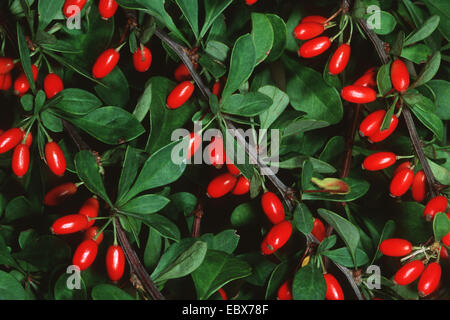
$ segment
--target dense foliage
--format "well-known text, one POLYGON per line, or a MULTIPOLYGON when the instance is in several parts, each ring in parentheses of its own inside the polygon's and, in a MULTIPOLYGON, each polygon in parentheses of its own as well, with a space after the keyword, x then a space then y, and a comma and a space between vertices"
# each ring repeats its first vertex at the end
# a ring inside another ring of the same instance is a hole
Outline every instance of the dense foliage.
POLYGON ((450 157, 447 139, 450 93, 449 73, 450 3, 446 0, 357 0, 353 1, 237 0, 8 0, 0 2, 0 103, 2 107, 0 145, 0 299, 320 299, 442 299, 450 297, 449 259, 450 221, 447 215, 450 179, 450 157), (218 129, 211 141, 208 129, 218 129))

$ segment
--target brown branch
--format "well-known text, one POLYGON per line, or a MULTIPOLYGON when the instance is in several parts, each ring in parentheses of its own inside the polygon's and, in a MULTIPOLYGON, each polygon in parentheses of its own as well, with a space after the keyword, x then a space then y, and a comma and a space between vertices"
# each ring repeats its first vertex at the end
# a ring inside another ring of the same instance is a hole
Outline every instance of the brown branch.
POLYGON ((194 238, 198 238, 200 234, 201 220, 203 216, 204 213, 202 204, 199 202, 198 201, 197 207, 194 211, 193 213, 194 217, 192 228, 192 237, 194 238))
POLYGON ((354 107, 352 124, 347 137, 346 142, 346 147, 345 158, 343 168, 341 172, 341 178, 344 178, 348 176, 350 170, 352 157, 353 147, 355 137, 356 133, 361 112, 362 107, 359 103, 354 107))
POLYGON ((158 289, 152 280, 144 267, 141 262, 136 253, 131 246, 129 241, 117 217, 114 217, 116 225, 117 234, 119 242, 124 251, 125 256, 130 266, 132 272, 136 275, 145 291, 150 295, 153 300, 165 300, 165 298, 158 289))

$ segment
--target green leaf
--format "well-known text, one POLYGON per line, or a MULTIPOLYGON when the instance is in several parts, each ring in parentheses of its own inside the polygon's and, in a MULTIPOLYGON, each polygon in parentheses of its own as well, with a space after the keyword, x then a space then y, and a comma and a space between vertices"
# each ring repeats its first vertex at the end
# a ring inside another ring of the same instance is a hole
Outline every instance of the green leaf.
POLYGON ((444 212, 441 212, 437 213, 433 220, 433 228, 434 236, 436 241, 439 241, 450 232, 450 220, 444 212))
POLYGON ((301 132, 305 132, 322 128, 329 126, 329 123, 325 121, 319 120, 313 120, 301 118, 292 121, 285 127, 283 133, 283 137, 286 137, 291 135, 295 135, 301 132))
POLYGON ((345 243, 348 249, 349 249, 354 261, 356 262, 356 250, 358 246, 360 238, 360 235, 357 227, 347 220, 343 218, 335 213, 325 209, 318 209, 319 214, 328 224, 332 226, 337 233, 342 239, 345 243))
POLYGON ((266 16, 269 20, 272 25, 274 35, 274 39, 272 48, 266 60, 269 62, 272 62, 276 60, 281 56, 285 49, 287 40, 286 37, 287 31, 285 22, 282 18, 274 14, 266 14, 266 16))
POLYGON ((310 263, 304 267, 299 269, 295 275, 293 280, 292 287, 292 292, 294 300, 324 300, 326 291, 326 283, 323 275, 322 270, 317 267, 312 263, 310 263))
POLYGON ((160 234, 154 229, 149 227, 147 242, 145 248, 143 259, 144 266, 148 269, 153 269, 156 265, 159 259, 161 254, 162 244, 162 238, 160 234))
POLYGON ((372 264, 379 258, 382 256, 382 255, 379 249, 379 244, 380 246, 381 242, 392 237, 394 234, 395 229, 396 225, 394 221, 392 220, 388 220, 384 226, 380 237, 376 243, 376 247, 377 249, 373 259, 371 263, 372 264))
POLYGON ((121 203, 128 201, 141 192, 169 184, 177 180, 183 173, 186 167, 186 163, 184 162, 177 164, 172 161, 172 153, 174 149, 179 143, 177 140, 156 152, 146 161, 135 182, 128 193, 126 195, 121 203))
POLYGON ((162 256, 157 266, 151 275, 151 278, 155 281, 164 282, 160 280, 162 275, 167 274, 178 275, 181 277, 192 272, 193 270, 183 275, 184 271, 180 267, 184 263, 188 267, 196 269, 204 259, 207 248, 207 243, 191 238, 183 238, 180 242, 172 244, 162 256))
POLYGON ((10 274, 6 272, 0 270, 0 300, 25 300, 26 294, 25 296, 25 291, 20 282, 10 274))
POLYGON ((304 163, 302 167, 301 184, 302 190, 305 190, 310 188, 311 184, 311 179, 313 178, 314 170, 312 163, 308 158, 304 163))
POLYGON ((349 251, 346 247, 324 252, 321 253, 326 256, 335 262, 346 267, 350 268, 359 267, 365 265, 369 262, 369 258, 365 252, 358 248, 356 251, 356 266, 349 251))
POLYGON ((102 79, 103 85, 98 85, 94 87, 96 92, 106 105, 122 107, 126 106, 130 97, 129 87, 127 79, 123 73, 117 66, 112 72, 102 79))
POLYGON ((140 160, 141 151, 131 146, 128 146, 125 154, 117 192, 118 194, 116 203, 120 203, 123 197, 129 190, 134 182, 139 170, 139 166, 140 160))
POLYGON ((225 113, 242 116, 250 117, 258 115, 267 110, 271 106, 273 102, 271 98, 264 94, 259 92, 250 92, 245 94, 234 94, 223 99, 221 106, 221 111, 225 113))
POLYGON ((152 214, 148 215, 143 215, 138 218, 148 226, 154 228, 162 237, 177 241, 180 239, 180 232, 178 228, 174 223, 164 216, 159 214, 152 214))
POLYGON ((450 120, 450 104, 447 102, 450 101, 450 82, 443 80, 430 80, 427 84, 434 92, 436 96, 436 100, 435 102, 437 107, 436 110, 436 114, 443 120, 450 120))
POLYGON ((223 100, 229 96, 237 90, 238 90, 241 85, 248 80, 253 71, 256 59, 255 46, 251 34, 245 34, 237 39, 234 45, 231 57, 230 67, 228 76, 226 84, 222 93, 223 100))
POLYGON ((221 42, 214 40, 210 40, 206 45, 205 52, 209 55, 214 59, 224 62, 226 59, 228 55, 230 48, 225 44, 221 42))
POLYGON ((178 5, 183 13, 184 16, 188 22, 193 32, 196 39, 198 39, 199 35, 198 18, 198 0, 176 0, 177 5, 178 5))
MULTIPOLYGON (((335 173, 336 169, 332 166, 329 164, 317 159, 311 157, 301 156, 297 156, 278 163, 278 166, 281 168, 291 169, 294 168, 298 168, 302 167, 305 161, 305 160, 309 160, 312 163, 314 171, 318 173, 328 174, 335 173)), ((276 163, 272 163, 273 166, 277 165, 276 163)))
POLYGON ((71 115, 76 116, 85 115, 94 110, 102 106, 102 103, 96 96, 89 92, 81 89, 75 88, 69 88, 65 89, 58 94, 61 98, 58 103, 55 104, 51 107, 56 111, 54 112, 62 113, 66 115, 71 115))
POLYGON ((252 285, 262 287, 266 284, 271 273, 276 265, 274 262, 270 261, 258 252, 252 252, 250 253, 242 254, 236 257, 243 260, 249 264, 252 270, 252 274, 246 277, 244 280, 252 285))
POLYGON ((39 1, 38 3, 39 23, 39 28, 40 30, 44 30, 49 24, 51 22, 55 19, 60 18, 62 18, 62 9, 64 2, 64 0, 54 0, 52 1, 39 1))
POLYGON ((376 15, 379 20, 379 23, 377 23, 371 24, 374 26, 373 31, 377 34, 382 35, 386 35, 391 33, 395 28, 397 23, 393 15, 392 16, 389 12, 383 11, 377 11, 376 14, 369 13, 369 14, 365 16, 366 20, 370 24, 372 21, 371 17, 376 15))
POLYGON ((75 118, 69 117, 65 117, 65 119, 72 123, 98 140, 107 144, 113 145, 134 140, 145 132, 144 128, 134 116, 121 108, 110 106, 96 109, 82 117, 75 118))
POLYGON ((409 47, 403 48, 401 55, 401 57, 402 57, 413 62, 417 64, 425 63, 432 54, 432 50, 426 45, 420 43, 409 47))
POLYGON ((211 295, 230 281, 246 277, 251 274, 251 268, 246 262, 220 251, 208 250, 205 258, 202 264, 196 271, 192 273, 192 276, 197 293, 198 300, 207 300, 211 295))
POLYGON ((438 26, 440 21, 440 17, 437 15, 433 15, 428 19, 424 22, 420 28, 409 35, 408 35, 406 39, 405 38, 404 46, 408 46, 415 43, 420 41, 423 40, 428 37, 435 31, 438 26))
POLYGON ((444 126, 442 121, 436 114, 429 112, 417 107, 416 105, 413 105, 409 107, 414 114, 419 120, 422 124, 435 134, 438 140, 442 141, 444 137, 444 126))
POLYGON ((95 156, 91 152, 87 150, 82 150, 76 154, 74 162, 79 177, 84 184, 90 191, 99 196, 104 200, 112 207, 112 203, 107 194, 99 171, 100 169, 98 166, 95 156))
POLYGON ((259 116, 261 127, 261 129, 268 129, 273 122, 280 116, 289 104, 289 98, 287 94, 276 87, 268 85, 258 89, 258 93, 259 92, 267 96, 272 99, 272 103, 270 107, 266 111, 262 112, 259 116))
POLYGON ((441 166, 430 160, 428 160, 429 163, 432 171, 437 181, 445 185, 450 185, 450 170, 441 166))
POLYGON ((30 111, 33 109, 34 105, 34 100, 32 95, 30 94, 24 94, 20 99, 21 104, 25 111, 30 111))
POLYGON ((203 38, 213 24, 214 22, 221 14, 233 1, 234 0, 204 0, 205 12, 205 21, 200 33, 200 38, 203 38))
POLYGON ((162 283, 170 279, 180 278, 190 274, 196 270, 201 265, 205 258, 207 251, 207 244, 202 241, 196 241, 190 248, 185 251, 180 255, 169 265, 163 270, 159 273, 157 277, 152 276, 152 279, 157 283, 162 283))
POLYGON ((145 215, 157 212, 166 206, 170 201, 169 199, 160 195, 154 194, 147 194, 133 199, 126 204, 120 207, 120 209, 126 212, 137 214, 145 215))
POLYGON ((100 284, 95 286, 92 290, 91 295, 93 300, 135 300, 134 298, 124 291, 118 287, 110 284, 100 284))
POLYGON ((390 72, 391 62, 390 62, 386 64, 382 66, 381 66, 377 74, 377 82, 378 90, 381 95, 385 95, 392 89, 392 85, 390 77, 390 72))
POLYGON ((347 183, 350 188, 350 192, 345 195, 330 194, 322 193, 302 193, 302 200, 322 200, 338 202, 348 202, 353 201, 360 198, 365 195, 368 191, 371 185, 367 181, 363 180, 358 180, 351 178, 346 178, 342 180, 347 183))
POLYGON ((387 130, 390 126, 394 112, 396 107, 396 103, 394 103, 388 110, 386 113, 381 125, 380 130, 381 131, 387 130))
POLYGON ((251 13, 252 27, 252 35, 254 43, 255 49, 255 54, 256 62, 255 60, 256 65, 260 64, 263 61, 268 57, 272 48, 274 41, 274 31, 271 22, 265 14, 257 13, 251 13))
POLYGON ((301 64, 283 55, 282 59, 286 67, 295 75, 287 82, 287 93, 290 99, 291 104, 295 110, 301 111, 306 113, 305 119, 323 120, 330 124, 334 124, 341 121, 343 114, 343 109, 340 95, 336 89, 327 85, 323 79, 321 74, 316 71, 301 64))
POLYGON ((26 217, 33 214, 34 212, 32 205, 28 199, 23 196, 19 196, 9 201, 5 209, 5 213, 3 218, 5 222, 9 223, 26 217))
POLYGON ((203 235, 198 239, 207 243, 208 250, 215 250, 225 252, 231 255, 235 250, 239 242, 240 236, 235 232, 237 231, 232 229, 224 230, 216 235, 209 233, 203 235))
POLYGON ((403 201, 397 204, 394 208, 394 212, 396 212, 396 222, 398 226, 397 232, 403 236, 401 237, 412 242, 413 243, 422 243, 426 241, 432 235, 429 229, 430 229, 424 222, 424 205, 416 202, 409 202, 403 201))
POLYGON ((36 90, 36 88, 35 81, 34 81, 31 62, 30 53, 27 42, 23 33, 23 31, 21 26, 18 21, 17 24, 17 38, 20 57, 21 64, 24 72, 29 83, 31 89, 34 94, 36 90))
POLYGON ((427 7, 432 14, 436 14, 440 16, 440 23, 438 27, 439 31, 441 32, 447 41, 450 41, 450 19, 449 21, 450 16, 449 11, 450 13, 450 5, 448 1, 444 0, 424 0, 423 2, 427 7))
POLYGON ((411 87, 412 88, 418 87, 426 83, 431 80, 435 76, 439 69, 441 61, 441 55, 439 51, 436 51, 424 67, 422 71, 419 75, 417 79, 411 87))
POLYGON ((294 218, 293 220, 296 227, 299 231, 306 235, 310 233, 312 233, 311 232, 313 228, 314 219, 308 207, 303 203, 299 203, 295 209, 294 214, 294 218))

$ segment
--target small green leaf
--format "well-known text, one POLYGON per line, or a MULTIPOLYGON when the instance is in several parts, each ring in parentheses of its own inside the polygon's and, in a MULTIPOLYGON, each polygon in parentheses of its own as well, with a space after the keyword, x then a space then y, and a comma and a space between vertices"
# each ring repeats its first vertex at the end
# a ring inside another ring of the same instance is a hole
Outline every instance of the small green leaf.
POLYGON ((294 212, 294 218, 293 220, 296 227, 299 231, 306 235, 310 233, 312 233, 311 232, 313 228, 314 219, 308 207, 303 203, 299 203, 295 209, 294 212))
POLYGON ((118 287, 110 284, 100 284, 95 286, 92 290, 91 295, 93 300, 135 300, 134 298, 124 291, 118 287))
POLYGON ((356 254, 356 266, 353 260, 351 254, 347 247, 337 249, 323 252, 321 253, 326 256, 335 262, 346 267, 350 268, 359 267, 365 265, 369 262, 369 258, 365 252, 358 248, 357 247, 356 254))
POLYGON ((299 269, 295 275, 293 280, 292 287, 292 292, 294 300, 322 300, 325 298, 326 288, 326 283, 323 275, 322 270, 317 267, 312 263, 310 263, 304 267, 299 269))
POLYGON ((433 228, 434 236, 436 241, 439 241, 450 232, 450 220, 444 212, 440 212, 434 217, 433 222, 433 228))
POLYGON ((428 37, 435 31, 438 26, 440 21, 440 17, 437 15, 433 15, 428 19, 424 22, 420 28, 409 35, 408 35, 406 39, 405 38, 404 46, 408 46, 415 43, 420 41, 428 37))
POLYGON ((234 94, 223 99, 221 106, 221 111, 225 113, 242 116, 252 117, 260 114, 269 108, 272 104, 272 99, 266 95, 258 92, 250 92, 246 94, 234 94))
POLYGON ((121 210, 131 213, 145 215, 157 212, 166 206, 170 201, 170 200, 165 197, 155 194, 147 194, 133 199, 126 204, 120 207, 121 210))

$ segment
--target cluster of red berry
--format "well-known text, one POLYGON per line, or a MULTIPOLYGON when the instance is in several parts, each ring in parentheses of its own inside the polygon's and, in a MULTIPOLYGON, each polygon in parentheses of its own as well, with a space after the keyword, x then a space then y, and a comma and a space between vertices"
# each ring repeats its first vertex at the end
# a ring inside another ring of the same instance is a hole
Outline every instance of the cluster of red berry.
POLYGON ((430 262, 430 258, 437 258, 442 247, 439 243, 435 243, 428 247, 414 248, 410 242, 404 239, 393 238, 382 241, 379 248, 384 255, 394 257, 404 257, 401 261, 408 261, 395 274, 393 280, 396 284, 403 286, 408 285, 419 279, 417 286, 418 292, 421 297, 427 296, 434 292, 438 289, 440 283, 442 270, 438 260, 434 262, 430 262), (423 258, 416 259, 420 256, 423 256, 423 258))
MULTIPOLYGON (((72 234, 77 232, 84 231, 84 238, 75 251, 73 257, 72 264, 78 266, 81 271, 90 267, 95 260, 98 251, 98 247, 103 239, 103 231, 96 226, 94 224, 99 212, 99 200, 94 196, 84 202, 77 214, 70 214, 57 219, 53 224, 51 228, 52 233, 58 235, 72 234)), ((106 258, 106 267, 109 278, 113 281, 119 281, 124 273, 125 265, 125 257, 122 249, 116 242, 108 247, 106 258)), ((67 182, 52 189, 44 196, 44 204, 48 206, 56 206, 62 203, 66 199, 76 193, 78 189, 78 185, 71 182, 67 182)))

